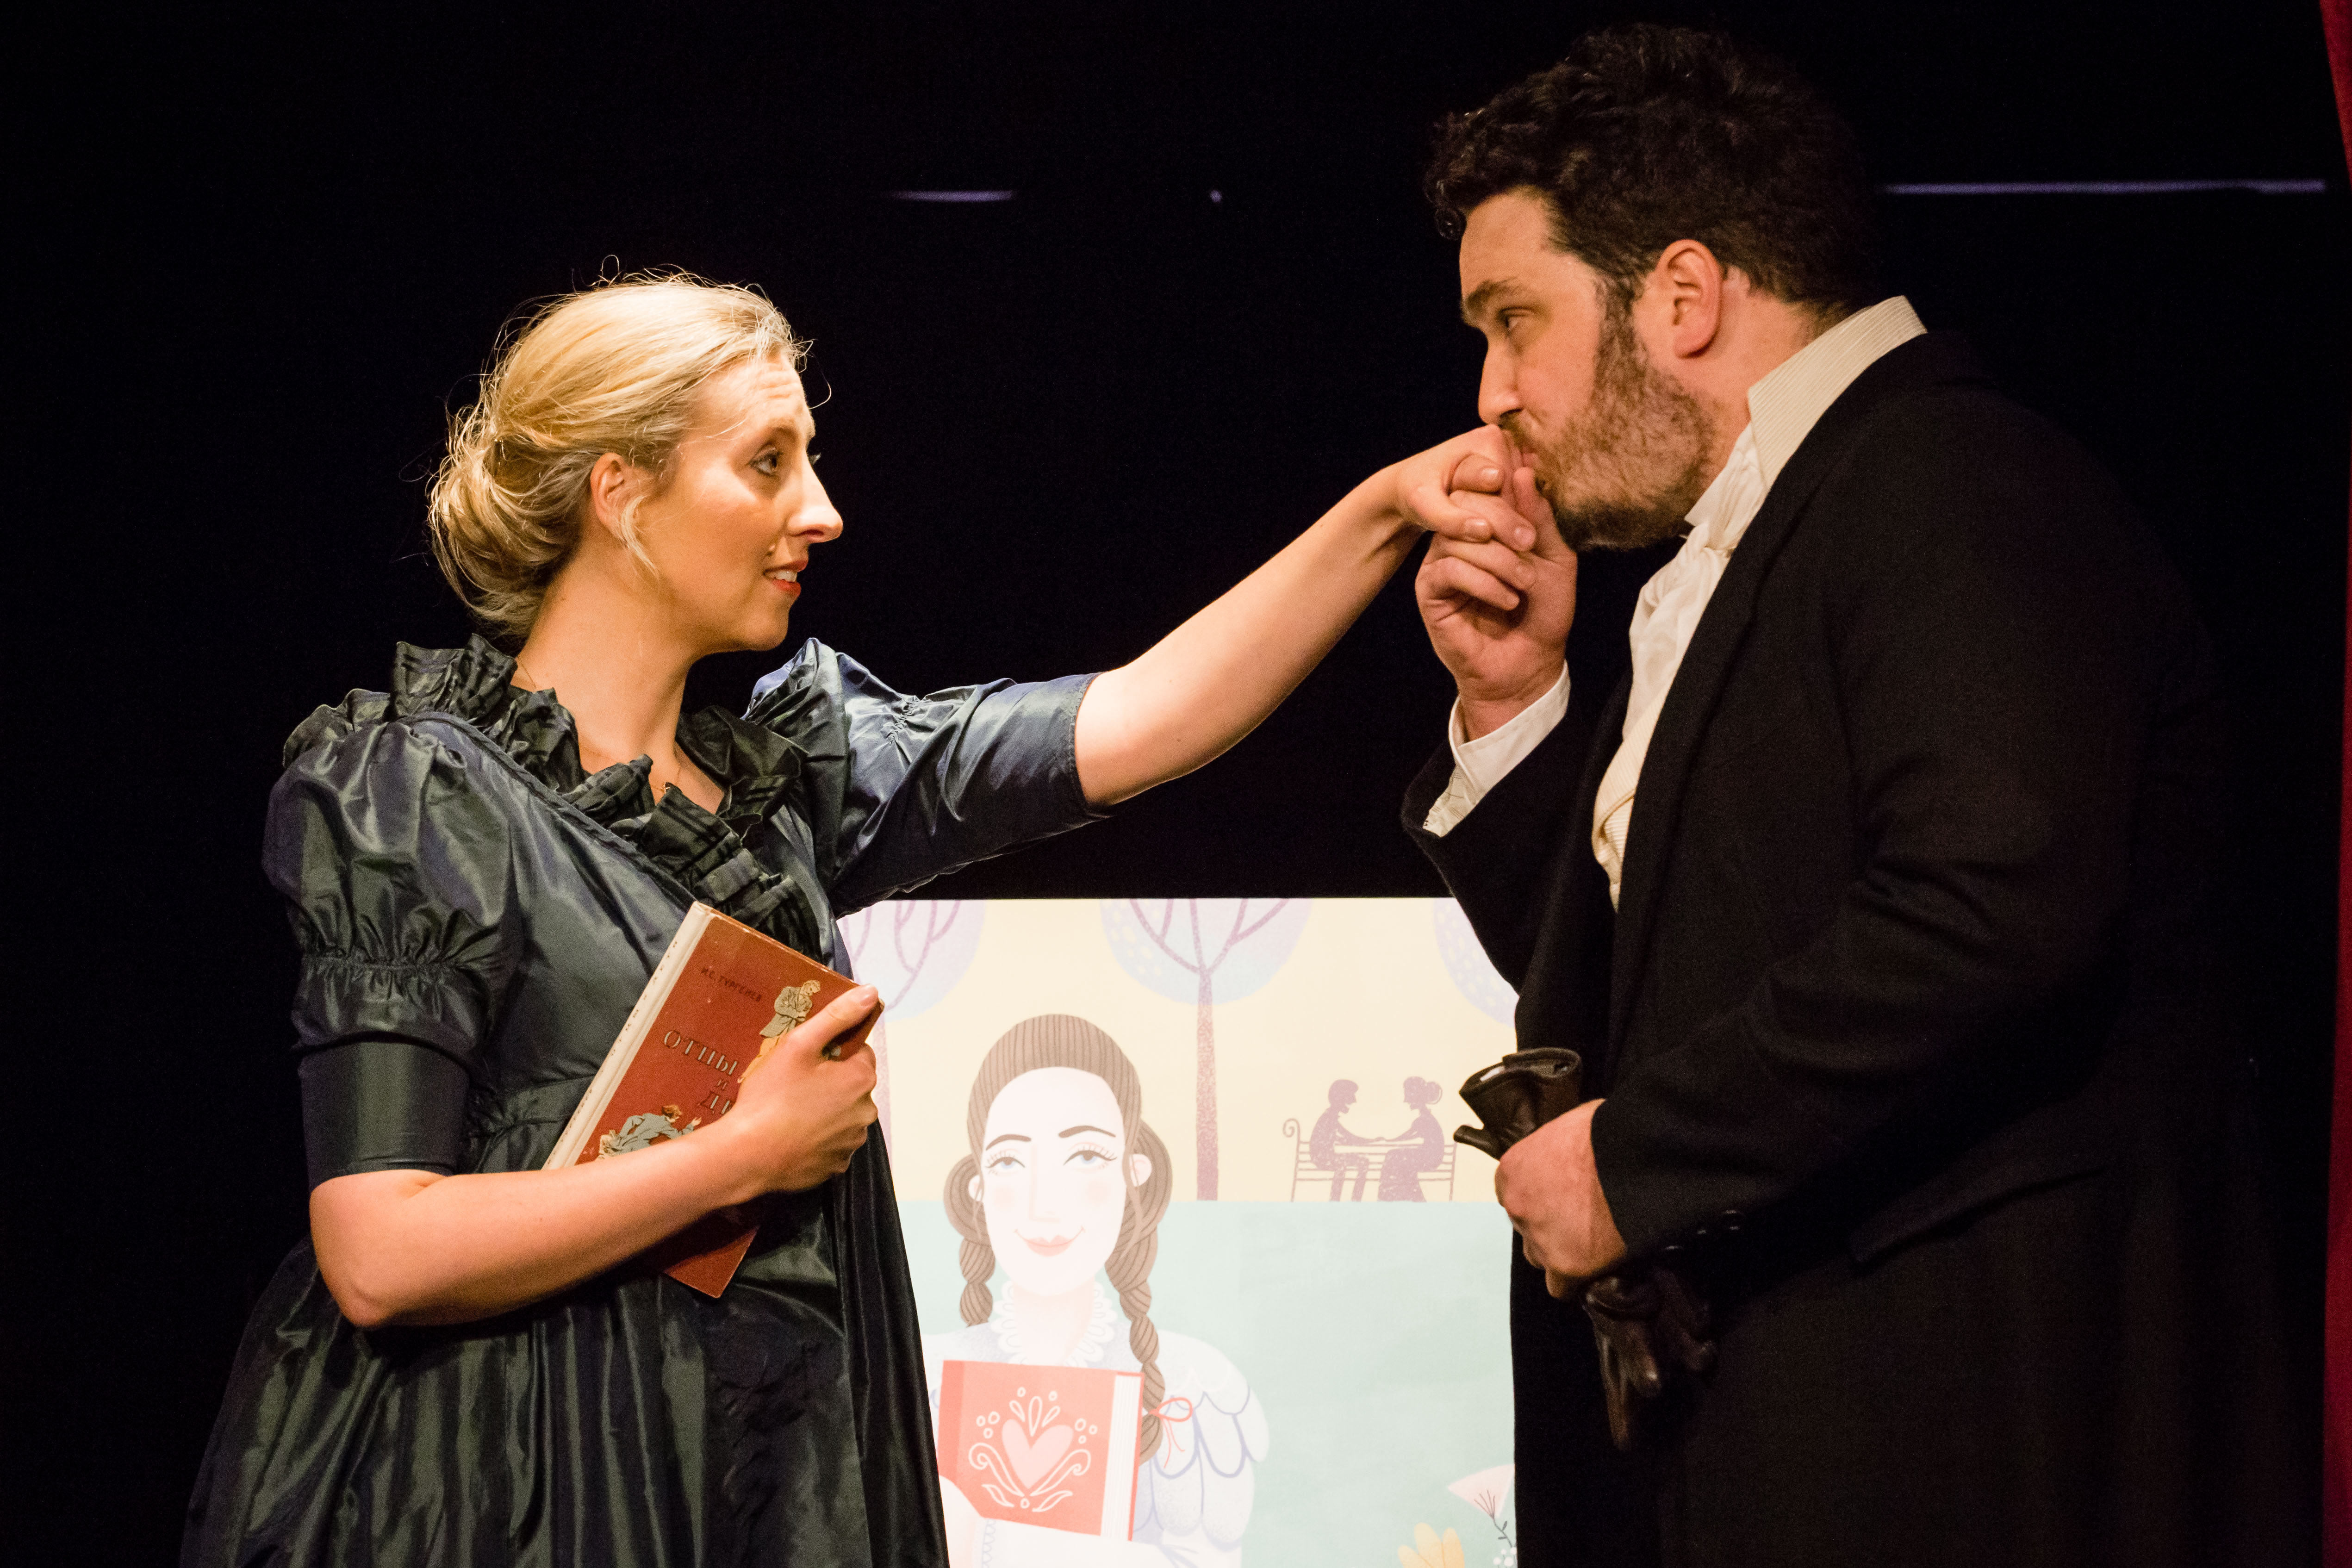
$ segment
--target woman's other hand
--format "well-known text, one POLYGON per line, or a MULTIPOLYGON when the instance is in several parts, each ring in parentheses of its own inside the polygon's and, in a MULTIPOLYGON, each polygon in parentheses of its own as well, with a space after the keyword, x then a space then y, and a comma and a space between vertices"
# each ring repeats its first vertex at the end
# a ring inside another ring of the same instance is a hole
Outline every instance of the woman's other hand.
POLYGON ((877 1079, 875 1054, 863 1041, 833 1060, 824 1052, 873 1015, 879 997, 873 986, 858 986, 834 1000, 790 1032, 746 1069, 735 1106, 705 1135, 720 1137, 750 1187, 744 1198, 769 1191, 806 1189, 845 1171, 878 1114, 871 1095, 877 1079))
POLYGON ((686 1138, 562 1169, 443 1175, 424 1169, 364 1172, 324 1181, 310 1194, 310 1229, 322 1277, 347 1317, 361 1328, 469 1321, 496 1315, 570 1287, 634 1256, 711 1212, 775 1191, 811 1187, 845 1169, 875 1120, 876 1060, 863 1044, 833 1061, 823 1051, 870 1016, 878 998, 871 986, 860 986, 829 1005, 778 1042, 761 1070, 748 1069, 737 1102, 724 1118, 686 1138))

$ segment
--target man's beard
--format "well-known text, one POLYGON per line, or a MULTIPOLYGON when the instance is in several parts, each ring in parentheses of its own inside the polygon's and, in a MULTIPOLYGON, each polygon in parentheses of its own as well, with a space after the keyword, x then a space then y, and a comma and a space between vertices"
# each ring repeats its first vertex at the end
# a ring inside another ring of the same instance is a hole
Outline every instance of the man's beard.
POLYGON ((1676 536, 1707 484, 1706 459, 1713 447, 1714 421, 1689 393, 1654 366, 1633 331, 1628 309, 1608 307, 1595 370, 1593 397, 1582 416, 1546 439, 1532 439, 1512 416, 1505 416, 1502 426, 1527 456, 1563 539, 1571 549, 1635 550, 1676 536))

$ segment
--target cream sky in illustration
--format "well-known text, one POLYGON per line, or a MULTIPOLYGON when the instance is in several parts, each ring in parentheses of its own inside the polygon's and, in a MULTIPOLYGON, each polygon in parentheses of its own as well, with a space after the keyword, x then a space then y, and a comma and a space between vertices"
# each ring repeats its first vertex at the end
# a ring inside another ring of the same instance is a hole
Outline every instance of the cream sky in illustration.
MULTIPOLYGON (((1223 1201, 1289 1201, 1297 1142, 1326 1109, 1331 1081, 1343 1077, 1360 1086, 1346 1125, 1365 1138, 1397 1137, 1413 1119, 1402 1091, 1408 1077, 1433 1079, 1447 1091, 1432 1110, 1447 1131, 1471 1116, 1452 1090, 1471 1072, 1512 1048, 1506 989, 1475 950, 1450 903, 1416 900, 1312 900, 1302 924, 1277 917, 1265 934, 1288 941, 1289 953, 1268 977, 1234 972, 1248 994, 1214 1002, 1216 1197, 1223 1201)), ((968 966, 946 993, 887 1024, 892 1166, 901 1198, 937 1198, 949 1168, 965 1151, 964 1100, 980 1058, 1008 1026, 1040 1013, 1075 1013, 1110 1033, 1135 1063, 1143 1081, 1145 1112, 1173 1160, 1175 1201, 1192 1201, 1202 1187, 1196 1110, 1199 1008, 1180 976, 1152 984, 1134 973, 1137 910, 1091 900, 988 902, 968 966), (1124 964, 1113 946, 1115 935, 1131 949, 1124 964)), ((1492 1204, 1492 1163, 1456 1145, 1453 1200, 1492 1204)), ((1140 900, 1141 924, 1189 937, 1188 900, 1140 900)), ((1235 900, 1200 900, 1210 936, 1230 930, 1235 900)), ((1245 930, 1273 901, 1257 900, 1244 912, 1245 930)), ((1313 1201, 1327 1202, 1328 1185, 1312 1188, 1313 1201)))

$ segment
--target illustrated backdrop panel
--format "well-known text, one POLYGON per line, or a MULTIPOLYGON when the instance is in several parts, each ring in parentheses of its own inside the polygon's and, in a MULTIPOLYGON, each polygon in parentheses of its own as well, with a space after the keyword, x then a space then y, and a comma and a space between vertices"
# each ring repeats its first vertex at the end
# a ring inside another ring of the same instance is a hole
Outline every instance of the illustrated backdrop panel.
MULTIPOLYGON (((996 1537, 995 1563, 1386 1564, 1400 1562, 1510 1563, 1510 1416, 1506 1296, 1511 1234, 1492 1196, 1492 1162, 1449 1141, 1468 1112, 1453 1090, 1467 1075, 1511 1048, 1511 996, 1449 900, 900 900, 854 915, 843 927, 858 974, 881 987, 888 1012, 877 1033, 889 1144, 929 1360, 1024 1359, 1009 1300, 1092 1303, 1093 1320, 1063 1365, 1135 1366, 1126 1286, 1142 1277, 1129 1242, 1087 1281, 996 1247, 986 1313, 967 1323, 963 1237, 943 1196, 951 1171, 974 1152, 965 1124, 982 1059, 1008 1029, 1047 1014, 1083 1018, 1133 1068, 1141 1120, 1158 1133, 1167 1168, 1151 1186, 1167 1196, 1146 1279, 1172 1432, 1139 1489, 1137 1541, 1129 1545, 1011 1531, 996 1537)), ((1084 1205, 1108 1198, 1111 1227, 1141 1188, 1131 1167, 1059 1206, 1039 1196, 1054 1262, 1084 1255, 1084 1205)), ((1136 1151, 1131 1131, 1123 1145, 1076 1134, 1066 1157, 1086 1172, 1125 1164, 1136 1151)), ((966 1225, 981 1226, 976 1165, 964 1167, 966 1225)), ((1109 1121, 1075 1099, 1068 1119, 1109 1121)))

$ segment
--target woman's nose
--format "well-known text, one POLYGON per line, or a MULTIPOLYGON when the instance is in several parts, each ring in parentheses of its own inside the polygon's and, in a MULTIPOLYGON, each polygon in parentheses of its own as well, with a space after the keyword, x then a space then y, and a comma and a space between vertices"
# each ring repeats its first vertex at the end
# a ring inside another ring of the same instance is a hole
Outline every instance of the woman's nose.
POLYGON ((1058 1210, 1051 1183, 1040 1175, 1033 1174, 1028 1184, 1028 1211, 1031 1218, 1046 1219, 1056 1217, 1058 1210))
POLYGON ((813 542, 829 541, 838 537, 844 529, 844 521, 811 465, 805 468, 800 501, 792 522, 792 531, 807 538, 813 542))

